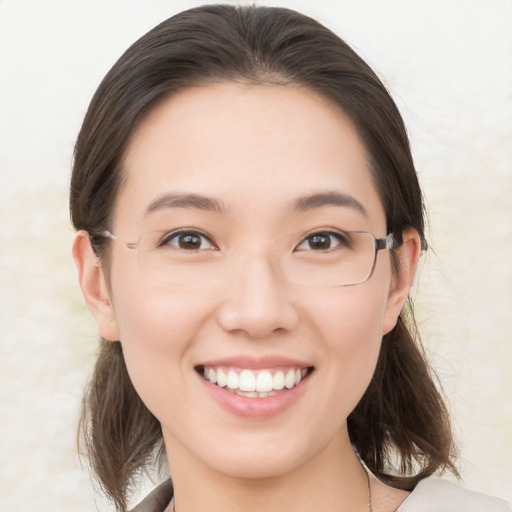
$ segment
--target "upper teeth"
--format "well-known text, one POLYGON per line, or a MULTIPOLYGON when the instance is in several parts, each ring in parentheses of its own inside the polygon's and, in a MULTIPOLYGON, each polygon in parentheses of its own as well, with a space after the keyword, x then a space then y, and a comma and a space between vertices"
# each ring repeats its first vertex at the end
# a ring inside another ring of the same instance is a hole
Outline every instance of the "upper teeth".
POLYGON ((287 370, 278 370, 272 375, 271 370, 262 370, 255 372, 248 369, 239 370, 208 367, 204 366, 204 378, 221 387, 227 387, 228 389, 249 392, 267 393, 273 390, 291 389, 300 383, 307 372, 307 368, 294 368, 287 370))

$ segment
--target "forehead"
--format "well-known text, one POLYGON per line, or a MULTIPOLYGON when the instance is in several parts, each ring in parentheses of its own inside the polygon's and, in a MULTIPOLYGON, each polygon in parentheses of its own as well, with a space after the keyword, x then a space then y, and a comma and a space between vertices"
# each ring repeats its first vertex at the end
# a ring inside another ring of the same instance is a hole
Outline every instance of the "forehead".
POLYGON ((208 86, 191 88, 165 100, 149 113, 134 132, 124 159, 125 182, 117 200, 115 219, 137 221, 157 197, 167 193, 199 194, 213 197, 240 215, 249 210, 284 208, 296 199, 313 193, 333 191, 351 195, 364 206, 371 216, 384 216, 380 200, 374 186, 364 147, 351 120, 343 111, 321 96, 306 88, 290 85, 257 85, 242 83, 222 83, 208 86))

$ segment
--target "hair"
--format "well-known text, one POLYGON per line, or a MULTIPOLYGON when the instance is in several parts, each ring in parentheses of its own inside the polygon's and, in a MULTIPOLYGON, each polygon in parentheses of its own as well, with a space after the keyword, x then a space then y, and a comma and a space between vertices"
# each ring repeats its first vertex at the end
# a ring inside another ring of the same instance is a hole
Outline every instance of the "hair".
MULTIPOLYGON (((412 227, 417 231, 425 248, 423 201, 403 121, 389 93, 373 71, 344 41, 317 21, 289 9, 248 6, 211 5, 188 10, 166 20, 139 39, 118 60, 100 84, 90 104, 76 143, 70 193, 71 218, 75 228, 89 232, 96 255, 106 261, 109 241, 97 235, 110 228, 117 195, 123 182, 123 158, 132 134, 142 119, 164 99, 187 88, 226 81, 298 84, 318 93, 342 109, 352 120, 367 150, 370 169, 386 213, 387 229, 400 239, 404 229, 412 227)), ((395 487, 410 490, 423 478, 448 469, 457 474, 453 460, 455 452, 448 412, 416 332, 412 304, 409 300, 394 329, 384 337, 375 373, 363 397, 347 420, 351 442, 362 460, 377 477, 395 487)), ((79 431, 80 446, 87 452, 91 469, 118 510, 125 510, 135 476, 155 460, 164 460, 161 426, 140 399, 129 378, 120 341, 110 342, 102 340, 96 365, 84 398, 79 431)), ((398 261, 392 252, 395 269, 398 261)))

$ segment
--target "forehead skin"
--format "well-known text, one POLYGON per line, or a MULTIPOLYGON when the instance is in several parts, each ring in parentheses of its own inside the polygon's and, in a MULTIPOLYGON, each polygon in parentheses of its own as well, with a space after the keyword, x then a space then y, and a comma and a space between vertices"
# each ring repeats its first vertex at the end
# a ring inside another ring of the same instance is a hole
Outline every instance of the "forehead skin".
POLYGON ((370 173, 365 149, 349 117, 337 107, 315 92, 299 86, 259 85, 229 82, 188 89, 165 100, 146 116, 134 132, 124 160, 125 180, 116 205, 114 224, 121 226, 125 234, 128 225, 139 225, 149 204, 160 194, 169 192, 194 193, 217 198, 239 219, 242 212, 248 223, 265 218, 264 207, 271 210, 267 220, 274 220, 285 212, 294 199, 315 192, 334 190, 351 194, 368 211, 372 226, 365 226, 381 236, 385 233, 384 212, 370 173))

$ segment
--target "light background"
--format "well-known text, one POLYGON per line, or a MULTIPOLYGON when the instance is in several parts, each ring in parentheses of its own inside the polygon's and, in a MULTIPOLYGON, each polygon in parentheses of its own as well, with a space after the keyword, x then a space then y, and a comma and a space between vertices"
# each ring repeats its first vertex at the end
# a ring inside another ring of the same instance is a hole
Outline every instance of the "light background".
MULTIPOLYGON (((512 500, 512 270, 512 2, 508 0, 390 0, 284 1, 265 4, 289 6, 315 17, 341 35, 374 67, 393 93, 407 123, 431 221, 430 241, 435 250, 425 259, 416 296, 420 326, 426 347, 449 395, 462 454, 460 463, 466 486, 512 500)), ((88 103, 101 78, 128 45, 163 19, 181 10, 204 3, 196 1, 48 1, 0 0, 0 467, 0 509, 14 511, 111 510, 102 499, 93 497, 87 475, 80 469, 75 452, 75 430, 82 390, 92 365, 96 342, 95 328, 80 298, 70 251, 73 233, 68 221, 67 192, 73 145, 88 103)))

